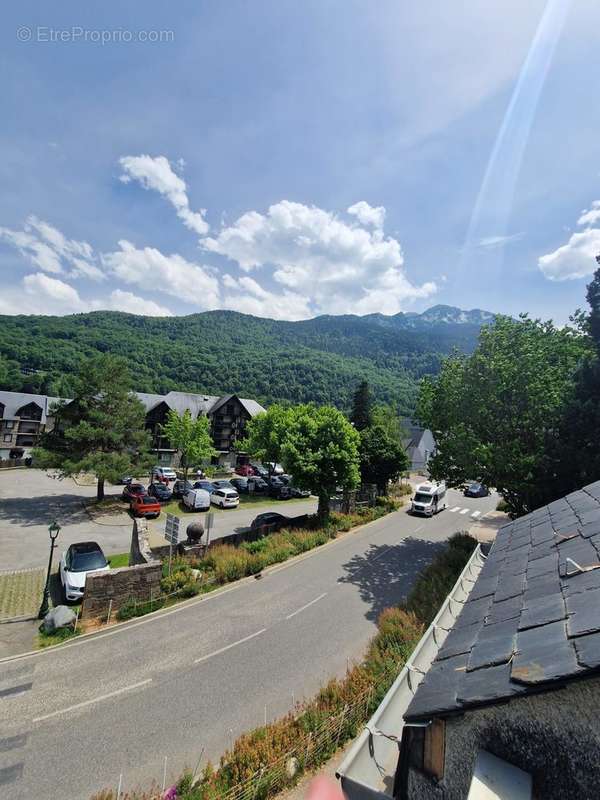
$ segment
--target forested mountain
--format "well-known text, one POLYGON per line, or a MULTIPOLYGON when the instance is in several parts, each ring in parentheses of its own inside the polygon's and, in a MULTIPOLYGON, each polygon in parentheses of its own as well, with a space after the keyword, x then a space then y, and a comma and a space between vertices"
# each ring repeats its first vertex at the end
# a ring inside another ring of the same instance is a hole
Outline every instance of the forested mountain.
POLYGON ((268 403, 276 400, 330 402, 346 410, 358 381, 367 379, 377 399, 397 405, 400 411, 408 414, 413 408, 417 380, 424 375, 438 372, 441 358, 455 348, 469 353, 474 347, 480 327, 494 316, 479 310, 466 312, 447 306, 437 306, 421 314, 323 316, 300 322, 272 321, 230 311, 213 311, 182 317, 156 318, 104 311, 60 317, 34 316, 0 316, 0 356, 9 362, 0 388, 69 396, 73 374, 82 359, 100 351, 124 355, 130 360, 136 390, 161 393, 184 390, 214 394, 233 392, 268 403))

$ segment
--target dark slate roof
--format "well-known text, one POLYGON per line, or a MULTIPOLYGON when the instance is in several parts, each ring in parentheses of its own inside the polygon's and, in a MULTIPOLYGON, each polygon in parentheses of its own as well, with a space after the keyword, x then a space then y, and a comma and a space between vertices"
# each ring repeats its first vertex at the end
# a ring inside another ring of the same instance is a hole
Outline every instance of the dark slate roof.
POLYGON ((489 555, 469 596, 429 670, 419 686, 405 714, 407 721, 460 712, 465 708, 488 704, 527 693, 538 692, 600 670, 600 485, 598 481, 510 523, 500 529, 489 555))

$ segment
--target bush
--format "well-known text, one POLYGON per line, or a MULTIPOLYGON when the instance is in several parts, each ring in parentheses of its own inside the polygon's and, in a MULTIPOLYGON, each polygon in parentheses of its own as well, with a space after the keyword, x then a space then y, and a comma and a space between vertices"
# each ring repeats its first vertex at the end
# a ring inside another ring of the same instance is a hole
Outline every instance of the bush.
POLYGON ((403 501, 396 499, 391 496, 381 496, 376 498, 377 507, 378 506, 384 509, 386 513, 390 513, 398 510, 403 506, 403 501))
POLYGON ((508 504, 502 497, 498 502, 496 508, 497 511, 507 513, 511 510, 509 505, 508 504))

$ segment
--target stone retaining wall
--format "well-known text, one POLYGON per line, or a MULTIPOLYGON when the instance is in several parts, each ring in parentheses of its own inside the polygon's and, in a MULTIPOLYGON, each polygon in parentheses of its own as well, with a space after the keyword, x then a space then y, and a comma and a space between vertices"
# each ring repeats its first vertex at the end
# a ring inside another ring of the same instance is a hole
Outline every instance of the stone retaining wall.
POLYGON ((85 592, 81 614, 81 619, 100 618, 106 618, 110 609, 112 617, 118 609, 130 599, 134 599, 140 602, 146 601, 160 594, 160 583, 162 575, 162 566, 160 562, 154 562, 87 574, 85 592))

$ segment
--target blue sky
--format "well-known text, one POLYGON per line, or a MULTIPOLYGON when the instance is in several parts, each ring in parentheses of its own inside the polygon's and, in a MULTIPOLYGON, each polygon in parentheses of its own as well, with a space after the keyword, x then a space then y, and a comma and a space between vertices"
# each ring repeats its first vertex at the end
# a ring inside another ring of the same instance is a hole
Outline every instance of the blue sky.
POLYGON ((223 307, 275 318, 300 319, 320 314, 419 311, 437 303, 554 318, 561 324, 584 301, 600 239, 600 106, 597 101, 599 6, 591 0, 528 0, 402 3, 385 0, 283 0, 115 3, 93 6, 64 0, 55 4, 26 3, 3 5, 0 59, 2 78, 0 265, 3 276, 0 313, 70 313, 107 308, 150 314, 183 314, 223 307))

